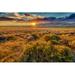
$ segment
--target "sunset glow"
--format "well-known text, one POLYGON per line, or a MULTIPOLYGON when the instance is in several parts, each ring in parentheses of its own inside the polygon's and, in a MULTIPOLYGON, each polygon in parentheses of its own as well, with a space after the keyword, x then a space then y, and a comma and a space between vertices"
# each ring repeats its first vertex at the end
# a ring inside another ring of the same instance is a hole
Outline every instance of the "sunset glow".
POLYGON ((36 23, 34 22, 30 24, 33 26, 36 26, 36 23))

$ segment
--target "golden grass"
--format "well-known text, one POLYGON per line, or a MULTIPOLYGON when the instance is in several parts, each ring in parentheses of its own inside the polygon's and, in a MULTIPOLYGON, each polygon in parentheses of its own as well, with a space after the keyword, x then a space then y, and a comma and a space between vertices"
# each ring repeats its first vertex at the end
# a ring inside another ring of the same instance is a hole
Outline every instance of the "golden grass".
POLYGON ((7 40, 3 42, 0 42, 0 62, 18 62, 23 60, 20 60, 24 57, 25 59, 24 55, 27 49, 28 50, 30 48, 34 47, 32 46, 37 46, 38 49, 38 47, 41 48, 46 48, 48 50, 49 47, 51 46, 61 53, 65 48, 70 49, 71 49, 71 52, 75 52, 75 28, 56 28, 52 29, 54 28, 49 28, 48 31, 43 32, 45 31, 42 30, 46 30, 48 29, 40 29, 39 27, 40 32, 36 31, 39 29, 35 28, 34 31, 35 29, 35 33, 33 30, 32 32, 24 30, 27 28, 21 27, 21 29, 23 31, 18 32, 18 30, 21 30, 18 27, 0 27, 0 32, 1 34, 0 37, 5 37, 7 38, 11 36, 14 38, 17 38, 13 40, 14 39, 7 40), (56 38, 48 38, 50 37, 54 35, 54 34, 61 39, 56 40, 56 38), (33 37, 32 35, 32 34, 37 35, 38 38, 35 39, 34 35, 33 37), (55 32, 62 33, 60 34, 56 34, 55 32), (11 32, 6 32, 6 31, 10 31, 11 32), (71 34, 72 31, 74 34, 71 34), (6 33, 1 33, 3 32, 4 32, 6 33), (66 34, 64 33, 67 32, 66 34), (32 37, 30 37, 31 35, 32 37), (47 39, 49 40, 46 40, 47 39), (57 43, 54 43, 55 42, 57 43))

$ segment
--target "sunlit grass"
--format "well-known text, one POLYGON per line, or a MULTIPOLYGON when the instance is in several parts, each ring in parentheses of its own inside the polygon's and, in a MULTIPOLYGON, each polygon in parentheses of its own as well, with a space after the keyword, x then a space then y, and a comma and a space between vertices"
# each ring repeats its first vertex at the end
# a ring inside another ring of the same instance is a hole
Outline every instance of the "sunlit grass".
MULTIPOLYGON (((52 28, 51 30, 51 28, 47 31, 45 30, 48 30, 44 28, 45 31, 43 31, 41 27, 39 30, 41 31, 37 31, 37 27, 35 30, 35 31, 27 31, 26 28, 22 27, 0 27, 1 32, 0 30, 0 32, 1 36, 0 34, 0 39, 2 39, 2 41, 0 41, 0 61, 5 62, 21 62, 25 61, 30 62, 28 61, 35 62, 68 62, 75 61, 74 59, 75 55, 74 57, 75 52, 75 33, 74 29, 75 31, 74 27, 73 29, 71 28, 72 29, 66 28, 55 28, 57 29, 56 31, 54 27, 54 29, 52 28), (22 29, 21 30, 23 31, 18 32, 18 30, 22 29), (73 32, 74 34, 70 33, 73 32), (9 32, 6 31, 10 30, 9 31, 9 32), (66 32, 67 30, 67 34, 66 32), (3 33, 4 32, 6 33, 3 33), (60 34, 57 34, 58 33, 60 34)), ((28 29, 30 30, 30 28, 28 29)))

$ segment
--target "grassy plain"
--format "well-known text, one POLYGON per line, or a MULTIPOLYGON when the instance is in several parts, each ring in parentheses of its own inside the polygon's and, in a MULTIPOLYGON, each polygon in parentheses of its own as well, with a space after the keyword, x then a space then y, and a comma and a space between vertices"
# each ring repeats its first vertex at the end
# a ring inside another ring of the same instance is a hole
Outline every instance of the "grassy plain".
POLYGON ((69 28, 65 27, 58 27, 60 28, 56 27, 46 28, 33 27, 17 26, 0 26, 0 62, 74 62, 75 60, 75 27, 70 27, 72 28, 68 27, 69 28))

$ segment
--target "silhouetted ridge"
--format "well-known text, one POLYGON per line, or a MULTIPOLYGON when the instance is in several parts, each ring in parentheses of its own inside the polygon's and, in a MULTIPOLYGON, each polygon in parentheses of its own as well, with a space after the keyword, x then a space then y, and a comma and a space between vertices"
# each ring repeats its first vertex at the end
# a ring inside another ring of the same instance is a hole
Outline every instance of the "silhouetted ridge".
POLYGON ((75 14, 71 14, 68 18, 69 19, 75 19, 75 14))
POLYGON ((0 20, 15 20, 12 18, 4 17, 0 17, 0 20))

